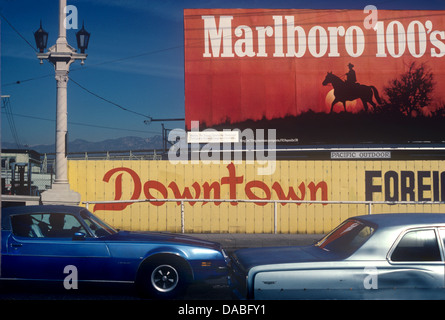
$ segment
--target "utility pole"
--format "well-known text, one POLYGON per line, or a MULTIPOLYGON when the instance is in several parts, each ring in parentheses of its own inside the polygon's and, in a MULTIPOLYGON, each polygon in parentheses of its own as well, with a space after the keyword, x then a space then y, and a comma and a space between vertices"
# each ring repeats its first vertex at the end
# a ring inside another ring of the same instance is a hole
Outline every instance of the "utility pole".
MULTIPOLYGON (((144 124, 149 125, 153 122, 168 122, 170 121, 174 122, 181 121, 185 121, 185 119, 183 118, 171 118, 155 119, 151 117, 148 117, 148 120, 144 120, 144 124)), ((163 153, 167 153, 168 135, 168 131, 171 129, 166 129, 164 125, 164 123, 161 123, 162 129, 162 145, 163 153)))

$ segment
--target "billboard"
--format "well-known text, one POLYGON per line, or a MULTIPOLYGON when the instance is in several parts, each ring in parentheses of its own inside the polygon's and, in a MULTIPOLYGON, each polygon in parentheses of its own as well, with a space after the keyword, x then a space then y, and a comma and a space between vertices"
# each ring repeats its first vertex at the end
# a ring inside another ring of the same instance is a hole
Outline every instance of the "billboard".
POLYGON ((358 143, 362 142, 389 143, 420 141, 445 142, 445 89, 445 11, 373 10, 369 11, 355 10, 187 9, 184 13, 185 57, 185 99, 186 129, 191 130, 191 121, 199 121, 199 128, 234 129, 254 128, 275 129, 278 141, 288 138, 301 144, 324 143, 358 143))
POLYGON ((348 217, 369 213, 365 204, 329 204, 324 201, 418 201, 418 205, 397 205, 373 204, 372 213, 427 212, 445 213, 445 160, 431 161, 348 160, 302 161, 276 161, 276 171, 270 175, 258 175, 256 164, 244 161, 237 163, 207 163, 203 161, 193 164, 173 164, 168 161, 69 160, 69 181, 72 189, 80 193, 82 202, 117 200, 121 203, 108 203, 90 204, 89 209, 114 227, 126 230, 159 231, 181 232, 182 225, 180 201, 168 202, 164 199, 187 199, 192 201, 184 203, 184 231, 194 233, 273 233, 275 226, 274 210, 276 209, 276 224, 278 233, 326 233, 348 217), (159 202, 130 203, 126 200, 158 199, 159 202), (316 201, 320 203, 286 203, 287 200, 316 201), (424 201, 442 201, 442 204, 423 204, 424 201), (237 199, 251 200, 250 204, 233 201, 237 199), (264 203, 270 200, 278 200, 275 209, 273 203, 264 203), (223 199, 228 202, 211 201, 223 199))

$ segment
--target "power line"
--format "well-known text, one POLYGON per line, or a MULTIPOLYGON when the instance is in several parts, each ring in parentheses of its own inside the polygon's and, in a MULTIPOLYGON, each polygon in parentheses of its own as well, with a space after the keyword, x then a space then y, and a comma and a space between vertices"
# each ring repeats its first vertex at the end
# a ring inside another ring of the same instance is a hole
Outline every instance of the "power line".
POLYGON ((109 60, 101 62, 94 64, 89 64, 81 67, 75 68, 74 67, 71 71, 83 70, 84 69, 103 65, 108 64, 119 62, 132 59, 139 58, 144 56, 156 54, 161 53, 172 50, 184 48, 184 45, 180 45, 174 46, 162 49, 147 51, 149 52, 144 52, 137 54, 125 57, 109 60))
MULTIPOLYGON (((105 61, 94 64, 90 64, 79 67, 75 67, 70 70, 70 72, 73 72, 90 68, 104 65, 123 61, 138 58, 149 55, 165 52, 171 50, 177 49, 184 48, 184 45, 177 45, 179 46, 174 46, 167 48, 152 51, 144 52, 138 54, 120 58, 105 61)), ((45 74, 47 75, 38 76, 34 77, 7 83, 1 86, 4 87, 21 84, 22 83, 49 77, 54 76, 53 74, 45 74)))
POLYGON ((12 28, 14 32, 16 32, 19 36, 21 38, 36 52, 38 52, 38 50, 22 35, 9 21, 2 13, 0 13, 0 17, 12 28))
POLYGON ((21 80, 17 80, 17 81, 4 84, 2 84, 2 87, 4 87, 21 84, 22 83, 31 81, 36 80, 37 80, 54 76, 54 74, 45 74, 47 75, 38 76, 26 79, 21 80))
MULTIPOLYGON (((125 131, 133 132, 146 133, 159 134, 159 132, 143 130, 120 128, 90 124, 76 122, 68 121, 69 124, 74 125, 97 128, 114 130, 125 131)), ((45 121, 56 122, 56 120, 52 119, 34 116, 26 115, 21 114, 11 113, 13 116, 27 118, 37 120, 45 121)))
POLYGON ((3 108, 6 115, 13 138, 16 144, 17 148, 21 149, 22 147, 21 141, 20 141, 15 124, 14 117, 14 113, 13 115, 12 110, 10 102, 10 98, 7 94, 6 96, 1 96, 2 104, 2 110, 3 108))
POLYGON ((79 87, 90 94, 98 98, 121 109, 122 110, 141 116, 145 117, 150 119, 151 117, 147 115, 134 111, 122 106, 122 105, 116 103, 93 92, 82 85, 76 81, 71 77, 70 76, 70 80, 79 87))

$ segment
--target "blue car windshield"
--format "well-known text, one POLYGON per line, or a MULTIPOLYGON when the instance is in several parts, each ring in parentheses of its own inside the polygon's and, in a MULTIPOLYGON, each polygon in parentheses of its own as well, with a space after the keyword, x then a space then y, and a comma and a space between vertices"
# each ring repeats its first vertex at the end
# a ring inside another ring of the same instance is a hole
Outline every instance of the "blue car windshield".
POLYGON ((353 253, 371 237, 375 230, 373 226, 369 225, 357 220, 352 219, 345 221, 314 245, 320 248, 327 251, 333 252, 342 256, 348 256, 353 253))
POLYGON ((117 233, 117 231, 98 218, 88 211, 86 210, 85 210, 81 212, 81 217, 82 217, 84 221, 88 226, 96 237, 101 237, 117 233))

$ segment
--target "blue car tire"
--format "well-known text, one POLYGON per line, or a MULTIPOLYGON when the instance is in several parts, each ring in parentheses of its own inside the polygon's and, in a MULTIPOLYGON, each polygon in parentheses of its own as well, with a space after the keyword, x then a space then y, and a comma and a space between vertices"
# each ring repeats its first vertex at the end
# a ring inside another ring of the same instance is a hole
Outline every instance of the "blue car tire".
POLYGON ((178 258, 165 260, 163 259, 155 259, 144 264, 141 268, 137 281, 141 295, 144 297, 148 297, 156 299, 172 299, 181 297, 186 291, 188 284, 188 277, 183 264, 179 260, 178 258))

